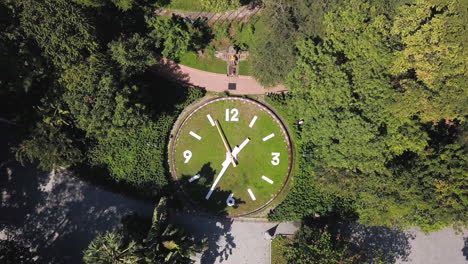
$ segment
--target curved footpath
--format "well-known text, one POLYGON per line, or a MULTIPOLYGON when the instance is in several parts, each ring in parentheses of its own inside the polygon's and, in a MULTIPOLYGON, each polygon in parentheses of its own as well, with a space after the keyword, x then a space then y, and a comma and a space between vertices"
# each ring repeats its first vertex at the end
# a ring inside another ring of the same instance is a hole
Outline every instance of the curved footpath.
POLYGON ((287 92, 287 90, 282 84, 271 88, 266 88, 256 81, 253 77, 241 75, 237 77, 229 77, 225 74, 214 73, 200 70, 176 63, 164 58, 156 68, 158 72, 161 72, 181 82, 206 89, 208 91, 217 92, 221 93, 226 92, 237 95, 260 95, 270 93, 274 93, 287 92), (229 84, 235 84, 235 89, 229 89, 229 84))

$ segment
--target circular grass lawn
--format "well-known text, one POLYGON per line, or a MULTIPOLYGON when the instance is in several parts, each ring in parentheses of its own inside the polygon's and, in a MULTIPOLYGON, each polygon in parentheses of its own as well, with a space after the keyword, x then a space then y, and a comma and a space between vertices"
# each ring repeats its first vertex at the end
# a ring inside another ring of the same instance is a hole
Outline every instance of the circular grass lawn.
POLYGON ((264 106, 252 100, 233 97, 226 97, 212 100, 203 103, 185 117, 178 130, 171 149, 171 169, 173 176, 182 186, 188 198, 198 205, 218 214, 233 216, 245 215, 261 209, 272 201, 278 195, 288 178, 291 167, 292 159, 290 151, 290 141, 284 126, 272 112, 264 106), (221 136, 214 122, 219 121, 219 126, 226 140, 232 151, 244 142, 248 141, 237 156, 237 166, 228 165, 210 197, 205 199, 213 183, 223 168, 223 163, 227 158, 226 149, 221 136), (234 201, 234 206, 227 206, 227 199, 232 193, 234 201))

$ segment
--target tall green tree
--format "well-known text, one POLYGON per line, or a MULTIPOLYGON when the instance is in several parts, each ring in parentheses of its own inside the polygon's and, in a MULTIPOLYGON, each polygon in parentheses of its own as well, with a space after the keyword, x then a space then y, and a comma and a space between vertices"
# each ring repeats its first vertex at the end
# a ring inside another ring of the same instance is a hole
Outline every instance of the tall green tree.
POLYGON ((131 9, 134 3, 134 0, 71 0, 74 2, 81 5, 92 7, 102 7, 107 5, 111 3, 121 10, 124 11, 131 9))
POLYGON ((136 33, 127 39, 120 39, 113 41, 108 44, 110 54, 113 60, 117 62, 121 70, 122 75, 127 76, 131 76, 137 74, 142 73, 150 66, 155 65, 158 61, 157 57, 155 53, 151 48, 151 41, 147 38, 141 36, 137 33, 136 33))
POLYGON ((26 35, 35 41, 42 50, 45 56, 59 69, 66 69, 88 56, 97 50, 98 46, 94 34, 94 28, 82 11, 78 6, 69 1, 63 0, 42 0, 38 1, 30 0, 21 0, 13 2, 21 13, 20 24, 26 35))
POLYGON ((468 49, 465 44, 468 40, 468 30, 466 26, 468 19, 468 5, 466 1, 453 0, 447 1, 432 0, 428 1, 417 1, 413 4, 401 6, 397 15, 391 32, 402 39, 402 48, 396 51, 396 55, 391 68, 393 74, 397 75, 400 86, 400 91, 395 110, 404 109, 408 115, 417 115, 425 121, 436 122, 441 119, 464 119, 466 114, 466 105, 468 105, 468 63, 466 59, 468 55, 468 49))

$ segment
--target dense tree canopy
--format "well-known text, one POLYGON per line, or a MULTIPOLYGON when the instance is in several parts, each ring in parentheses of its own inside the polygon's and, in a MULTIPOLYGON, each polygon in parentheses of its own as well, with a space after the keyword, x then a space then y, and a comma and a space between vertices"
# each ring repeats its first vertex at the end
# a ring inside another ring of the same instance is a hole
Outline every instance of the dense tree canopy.
POLYGON ((291 120, 304 119, 304 123, 298 129, 298 142, 302 155, 308 159, 300 162, 301 172, 299 177, 309 179, 309 187, 296 186, 283 204, 270 216, 275 219, 291 219, 291 215, 306 216, 300 212, 318 211, 324 213, 330 213, 326 197, 305 204, 300 194, 318 187, 319 192, 332 193, 341 199, 352 201, 362 223, 369 225, 406 226, 418 226, 427 231, 435 230, 453 223, 466 223, 467 193, 462 190, 467 187, 466 163, 466 147, 465 126, 460 123, 466 115, 466 72, 462 35, 461 18, 467 16, 454 9, 459 6, 458 1, 428 4, 424 1, 394 7, 393 12, 388 6, 369 1, 356 1, 350 0, 336 6, 324 15, 324 30, 318 39, 302 38, 297 42, 296 65, 286 79, 291 91, 289 96, 272 101, 276 106, 280 103, 291 120), (423 16, 416 21, 427 21, 421 28, 410 29, 412 16, 423 16), (438 37, 430 32, 436 31, 437 23, 442 23, 451 30, 443 30, 444 37, 438 37), (435 63, 439 68, 429 77, 427 63, 435 63), (435 52, 431 58, 429 51, 435 52))

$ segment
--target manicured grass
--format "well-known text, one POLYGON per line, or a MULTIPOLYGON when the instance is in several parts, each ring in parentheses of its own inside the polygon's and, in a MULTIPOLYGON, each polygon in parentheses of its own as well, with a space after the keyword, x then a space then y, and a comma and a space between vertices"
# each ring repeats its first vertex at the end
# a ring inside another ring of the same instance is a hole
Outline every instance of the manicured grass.
MULTIPOLYGON (((200 2, 200 0, 171 0, 170 4, 164 7, 170 9, 175 9, 189 11, 209 11, 202 8, 202 6, 200 2)), ((226 11, 227 11, 231 9, 227 9, 226 11)))
POLYGON ((280 236, 278 236, 273 239, 272 244, 271 251, 272 249, 271 256, 271 264, 287 264, 287 260, 284 257, 284 247, 290 243, 290 239, 280 236))
POLYGON ((288 155, 287 144, 279 126, 269 114, 254 104, 237 100, 226 100, 212 103, 195 112, 183 127, 177 140, 174 156, 177 174, 189 195, 193 199, 203 206, 219 214, 227 213, 231 215, 237 215, 249 212, 264 205, 280 188, 286 176, 288 165, 288 155), (205 196, 221 168, 222 163, 226 157, 226 151, 216 128, 212 126, 206 116, 209 113, 213 119, 219 120, 221 126, 231 147, 241 144, 248 136, 251 140, 238 156, 239 165, 234 168, 231 164, 220 181, 215 191, 209 200, 205 200, 205 196), (225 122, 225 110, 233 108, 239 109, 239 122, 225 122), (234 193, 236 204, 235 208, 226 206, 226 200, 230 193, 234 193), (276 166, 271 164, 272 152, 280 152, 280 164, 276 166), (188 163, 184 163, 183 152, 189 149, 192 153, 192 157, 188 163), (188 183, 189 178, 200 173, 202 177, 194 183, 188 183), (258 118, 253 128, 249 128, 249 124, 255 114, 258 118), (257 198, 253 202, 247 191, 250 187, 257 198), (272 133, 276 136, 264 142, 262 138, 272 133), (203 138, 198 140, 190 135, 191 130, 203 138), (269 178, 275 182, 270 184, 262 179, 262 175, 269 178))
POLYGON ((170 4, 164 8, 173 9, 183 10, 192 11, 204 11, 202 8, 202 7, 199 0, 171 0, 170 4))
MULTIPOLYGON (((195 52, 189 51, 182 56, 180 60, 180 64, 191 67, 197 69, 205 71, 217 73, 226 74, 227 71, 226 66, 227 68, 226 62, 222 60, 217 58, 211 53, 207 53, 203 56, 198 56, 195 52)), ((239 75, 251 75, 251 64, 249 60, 241 61, 239 67, 239 75)))
POLYGON ((251 64, 249 60, 248 59, 244 61, 242 61, 240 62, 239 67, 239 75, 252 75, 251 70, 251 64))
POLYGON ((180 60, 180 64, 201 70, 210 72, 226 74, 227 70, 227 66, 226 62, 222 60, 215 57, 211 52, 207 52, 204 56, 199 56, 194 52, 191 51, 186 53, 182 56, 180 60))

